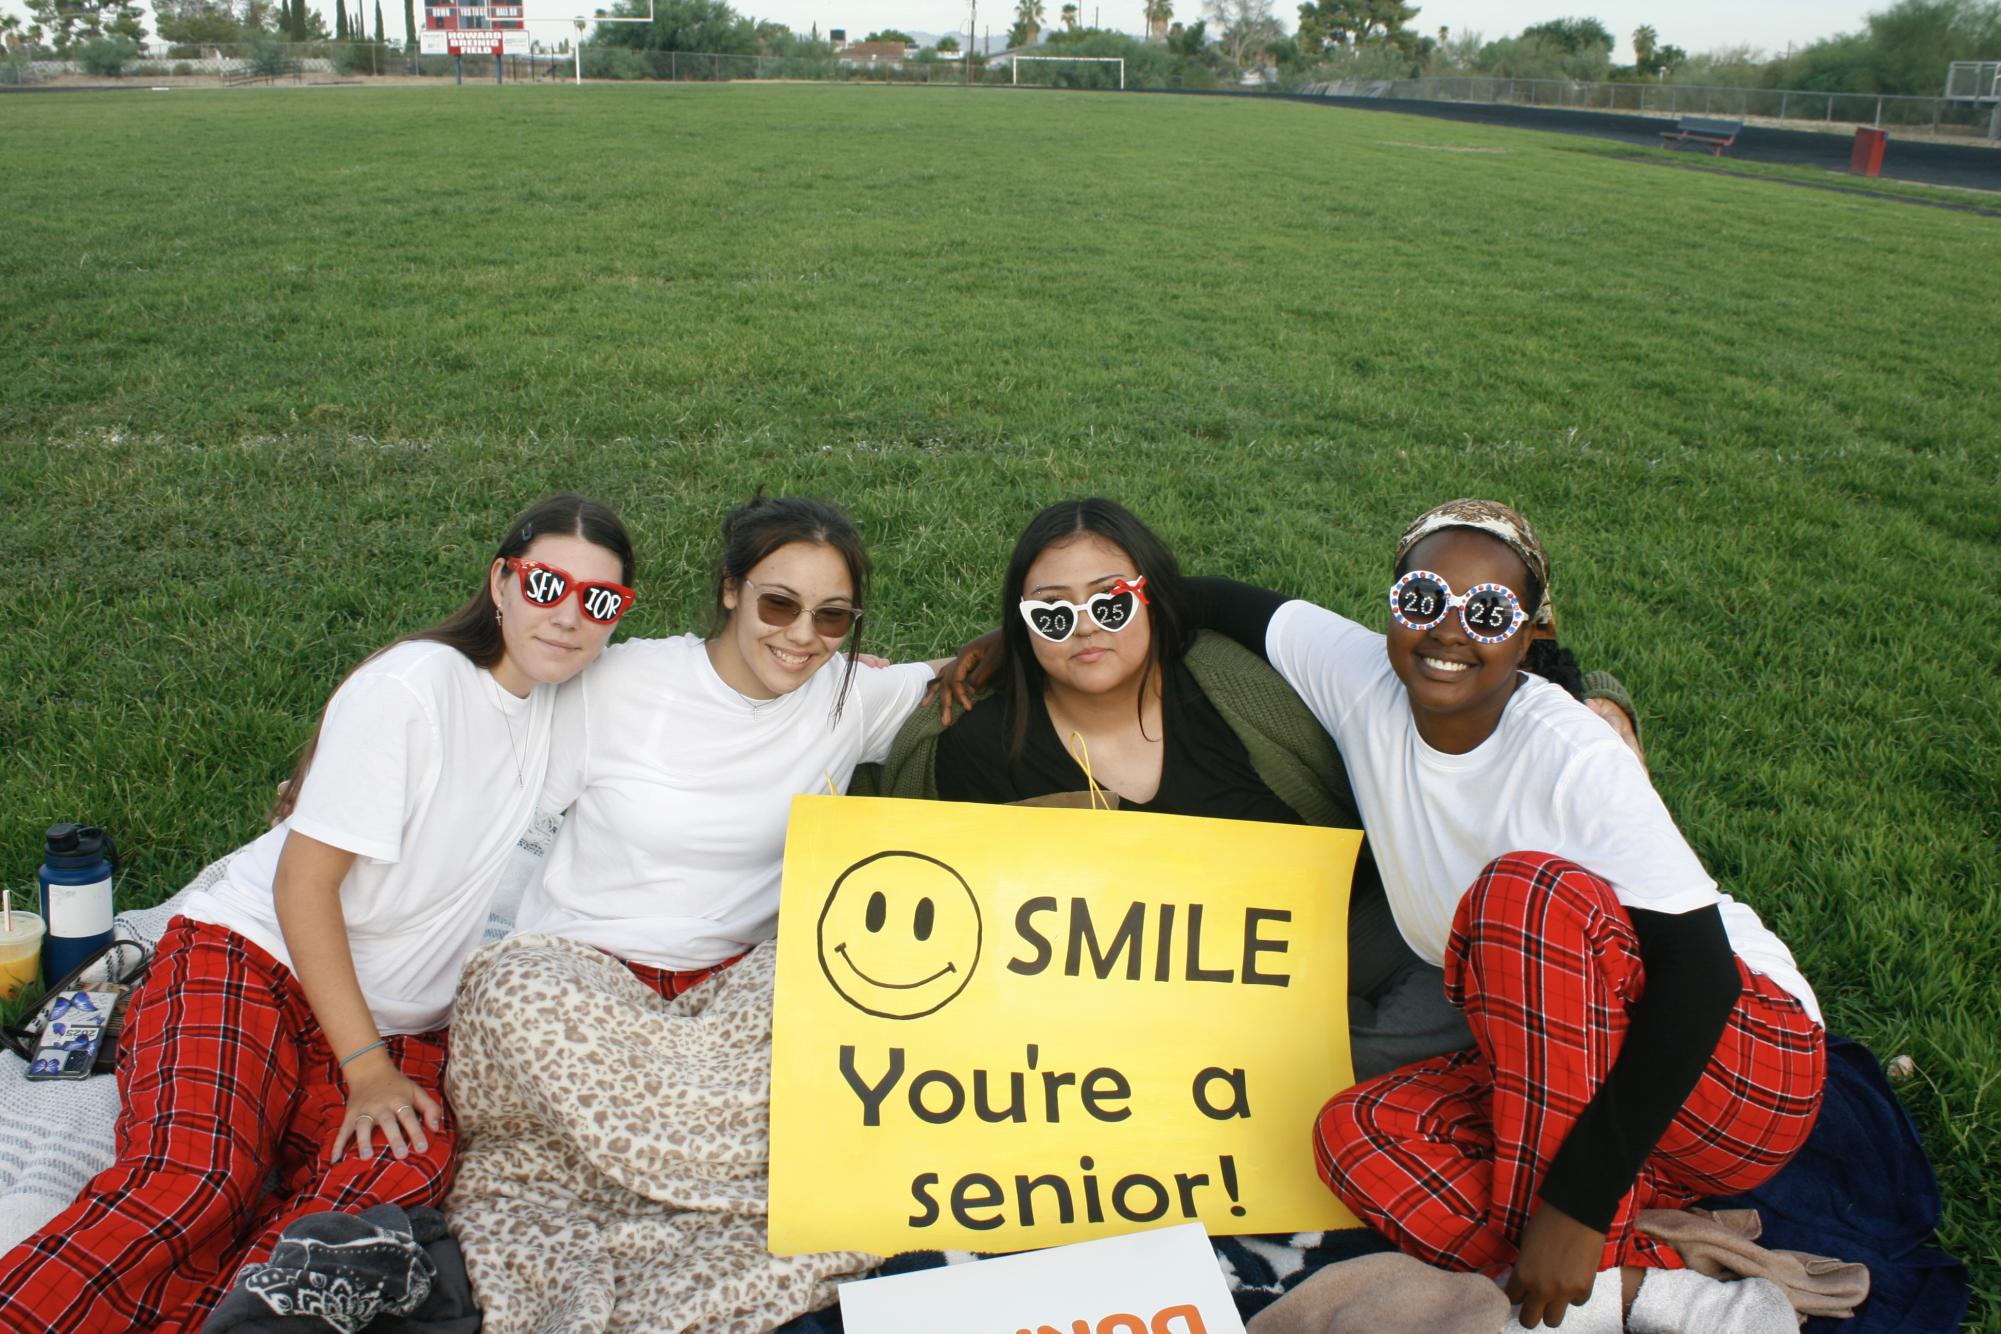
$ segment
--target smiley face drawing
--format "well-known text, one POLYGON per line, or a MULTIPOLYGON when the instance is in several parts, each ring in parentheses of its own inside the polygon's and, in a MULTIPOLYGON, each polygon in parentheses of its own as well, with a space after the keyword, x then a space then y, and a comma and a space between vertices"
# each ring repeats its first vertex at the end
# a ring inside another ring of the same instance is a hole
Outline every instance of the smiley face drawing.
POLYGON ((886 850, 863 859, 842 872, 828 896, 818 922, 818 950, 821 969, 838 994, 863 1013, 894 1020, 918 1019, 942 1008, 964 989, 978 965, 983 943, 982 915, 970 889, 956 870, 927 854, 886 850))

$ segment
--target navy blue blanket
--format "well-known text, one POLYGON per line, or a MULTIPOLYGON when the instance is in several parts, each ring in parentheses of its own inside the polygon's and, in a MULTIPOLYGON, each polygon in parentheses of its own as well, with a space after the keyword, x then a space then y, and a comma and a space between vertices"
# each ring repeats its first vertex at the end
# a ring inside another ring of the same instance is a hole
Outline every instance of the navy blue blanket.
POLYGON ((1808 1334, 1951 1334, 1962 1326, 1970 1295, 1965 1265, 1936 1246, 1934 1232, 1942 1210, 1939 1187, 1912 1122, 1868 1050, 1851 1039, 1829 1035, 1827 1088, 1822 1111, 1805 1149, 1770 1181, 1747 1194, 1704 1202, 1708 1208, 1757 1208, 1765 1226, 1759 1244, 1863 1263, 1871 1273, 1871 1295, 1850 1320, 1814 1319, 1802 1328, 1808 1334))

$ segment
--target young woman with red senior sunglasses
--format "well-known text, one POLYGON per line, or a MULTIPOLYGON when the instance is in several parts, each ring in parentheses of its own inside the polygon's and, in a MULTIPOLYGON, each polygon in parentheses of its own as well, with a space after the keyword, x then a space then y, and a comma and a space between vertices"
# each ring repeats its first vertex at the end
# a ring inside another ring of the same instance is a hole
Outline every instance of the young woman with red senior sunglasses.
POLYGON ((0 1260, 0 1328, 31 1331, 197 1329, 245 1264, 263 1259, 283 1227, 312 1212, 439 1204, 450 1185, 454 1131, 441 1095, 451 1005, 461 966, 479 945, 505 864, 539 804, 550 747, 555 689, 596 657, 632 600, 632 544, 616 516, 594 501, 566 494, 541 501, 513 520, 476 593, 454 614, 371 655, 336 690, 266 834, 234 855, 219 882, 193 895, 169 925, 125 1027, 118 1069, 117 1159, 59 1216, 0 1260))
POLYGON ((1525 519, 1494 501, 1456 501, 1421 516, 1398 543, 1386 636, 1312 604, 1226 581, 1195 580, 1202 620, 1266 656, 1336 739, 1348 767, 1399 929, 1419 955, 1443 964, 1448 998, 1463 1008, 1475 1047, 1364 1082, 1332 1099, 1315 1125, 1316 1160, 1329 1186, 1368 1223, 1409 1253, 1449 1268, 1503 1273, 1522 1327, 1561 1322, 1566 1330, 1795 1329, 1784 1294, 1763 1279, 1723 1285, 1679 1270, 1680 1256, 1634 1227, 1638 1212, 1746 1190, 1772 1176, 1803 1144, 1817 1114, 1824 1080, 1824 1034, 1815 997, 1784 944, 1705 872, 1629 749, 1575 698, 1530 671, 1555 648, 1547 556, 1525 519))
POLYGON ((784 837, 793 795, 846 788, 857 765, 883 759, 898 728, 923 697, 941 663, 856 667, 870 567, 859 534, 842 511, 821 501, 757 496, 726 517, 713 579, 714 613, 709 635, 627 641, 608 652, 597 668, 562 691, 545 808, 570 808, 540 881, 524 895, 518 930, 567 937, 617 956, 645 983, 671 998, 775 934, 784 837))

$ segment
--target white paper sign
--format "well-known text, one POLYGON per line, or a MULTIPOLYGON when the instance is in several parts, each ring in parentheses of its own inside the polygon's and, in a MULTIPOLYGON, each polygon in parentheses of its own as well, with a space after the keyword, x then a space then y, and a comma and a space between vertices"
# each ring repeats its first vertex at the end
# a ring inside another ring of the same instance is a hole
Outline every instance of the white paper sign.
POLYGON ((419 32, 421 54, 447 54, 476 55, 493 54, 497 48, 509 56, 529 54, 531 37, 525 30, 505 29, 433 30, 426 29, 419 32))
POLYGON ((839 1289, 843 1326, 851 1334, 1245 1334, 1204 1228, 1198 1223, 1186 1224, 972 1263, 848 1283, 839 1289))

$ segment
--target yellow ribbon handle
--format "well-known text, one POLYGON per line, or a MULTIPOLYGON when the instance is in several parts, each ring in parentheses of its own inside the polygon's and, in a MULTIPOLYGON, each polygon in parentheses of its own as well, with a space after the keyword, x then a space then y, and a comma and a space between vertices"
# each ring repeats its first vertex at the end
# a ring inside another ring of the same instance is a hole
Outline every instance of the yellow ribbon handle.
POLYGON ((1092 809, 1103 809, 1109 811, 1112 807, 1094 778, 1088 752, 1088 746, 1080 732, 1075 730, 1070 733, 1071 753, 1086 779, 1092 802, 1092 809))

